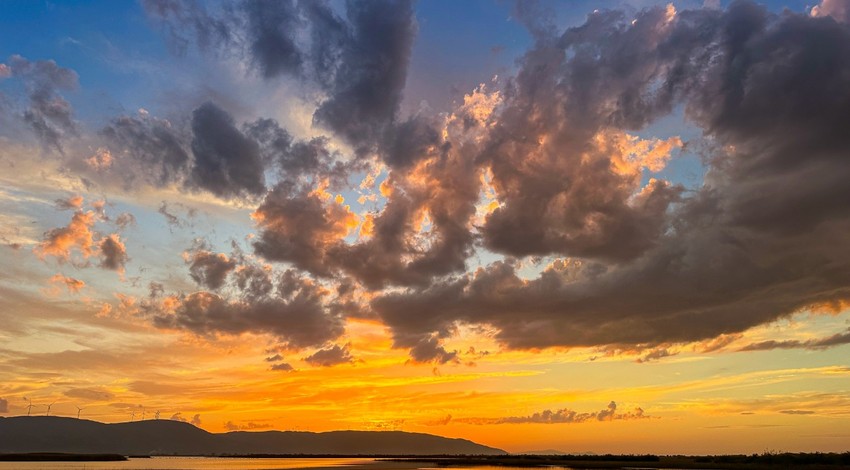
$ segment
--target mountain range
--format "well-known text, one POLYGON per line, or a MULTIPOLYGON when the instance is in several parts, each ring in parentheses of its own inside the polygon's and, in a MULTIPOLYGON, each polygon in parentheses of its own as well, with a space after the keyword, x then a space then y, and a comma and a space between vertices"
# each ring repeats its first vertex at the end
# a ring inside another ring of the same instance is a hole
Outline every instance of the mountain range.
POLYGON ((84 419, 45 416, 29 417, 0 417, 0 453, 58 452, 69 453, 110 453, 128 455, 229 455, 274 454, 335 455, 498 455, 507 454, 503 450, 481 445, 468 440, 447 438, 429 434, 394 431, 335 431, 318 433, 294 431, 237 431, 222 433, 211 433, 185 422, 169 420, 149 420, 108 424, 84 419))

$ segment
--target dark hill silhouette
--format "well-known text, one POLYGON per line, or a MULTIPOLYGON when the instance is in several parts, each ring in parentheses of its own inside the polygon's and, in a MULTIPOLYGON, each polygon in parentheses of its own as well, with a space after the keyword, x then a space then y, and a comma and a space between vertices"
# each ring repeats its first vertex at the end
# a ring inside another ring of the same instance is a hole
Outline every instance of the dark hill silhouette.
POLYGON ((111 453, 127 455, 163 454, 168 455, 276 454, 376 455, 499 455, 507 452, 462 439, 451 439, 428 434, 402 432, 338 431, 320 433, 280 431, 211 433, 184 422, 168 420, 150 420, 109 424, 73 418, 39 416, 35 417, 13 417, 0 419, 0 453, 47 452, 86 453, 111 453))

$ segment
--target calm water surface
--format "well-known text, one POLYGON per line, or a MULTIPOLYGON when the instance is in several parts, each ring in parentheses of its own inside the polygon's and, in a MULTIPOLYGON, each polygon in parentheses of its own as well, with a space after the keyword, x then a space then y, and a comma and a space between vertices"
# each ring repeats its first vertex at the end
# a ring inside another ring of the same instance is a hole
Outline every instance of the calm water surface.
MULTIPOLYGON (((367 458, 277 458, 263 459, 241 458, 175 457, 155 457, 147 459, 132 459, 121 462, 0 462, 0 470, 137 470, 222 470, 226 469, 247 470, 277 470, 281 469, 340 470, 445 470, 444 468, 436 469, 432 465, 423 463, 383 462, 367 458)), ((513 467, 454 467, 450 470, 512 470, 513 467)), ((529 470, 525 468, 513 470, 529 470)))
MULTIPOLYGON (((368 458, 273 458, 265 459, 243 458, 179 457, 154 457, 145 459, 131 459, 120 462, 0 462, 0 470, 164 470, 223 470, 227 469, 250 470, 306 469, 313 470, 445 470, 445 468, 435 468, 429 463, 383 462, 368 458)), ((480 466, 478 467, 452 467, 451 470, 530 470, 525 468, 480 466)), ((552 467, 557 469, 570 470, 565 467, 552 467)))
MULTIPOLYGON (((20 469, 25 470, 188 470, 208 470, 231 469, 243 470, 310 469, 321 469, 338 467, 338 470, 364 470, 368 468, 376 470, 391 470, 383 464, 375 463, 373 459, 341 458, 275 458, 263 459, 241 458, 174 457, 152 457, 154 458, 136 459, 131 458, 127 461, 113 462, 0 462, 0 470, 20 469)), ((413 469, 413 465, 407 466, 401 464, 396 468, 403 469, 413 469)))

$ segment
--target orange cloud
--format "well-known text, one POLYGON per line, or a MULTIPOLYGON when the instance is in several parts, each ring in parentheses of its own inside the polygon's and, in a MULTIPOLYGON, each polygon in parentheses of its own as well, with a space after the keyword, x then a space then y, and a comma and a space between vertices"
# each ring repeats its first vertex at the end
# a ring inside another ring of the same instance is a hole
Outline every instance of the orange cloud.
POLYGON ((595 421, 632 420, 649 418, 642 408, 636 408, 632 411, 624 413, 617 413, 617 404, 612 400, 606 408, 597 412, 588 412, 580 413, 570 409, 562 409, 554 411, 548 409, 528 416, 521 416, 486 418, 459 418, 454 421, 469 424, 482 425, 505 424, 574 424, 595 421))
POLYGON ((81 280, 65 276, 61 274, 56 274, 49 279, 52 283, 64 285, 68 290, 68 291, 73 293, 77 293, 86 286, 85 282, 81 280))
POLYGON ((92 211, 77 211, 73 216, 71 221, 67 226, 53 229, 45 233, 45 240, 33 249, 37 256, 42 259, 49 255, 57 258, 61 263, 69 260, 73 251, 78 251, 85 259, 95 254, 97 250, 94 241, 94 234, 92 229, 97 217, 96 213, 92 211))

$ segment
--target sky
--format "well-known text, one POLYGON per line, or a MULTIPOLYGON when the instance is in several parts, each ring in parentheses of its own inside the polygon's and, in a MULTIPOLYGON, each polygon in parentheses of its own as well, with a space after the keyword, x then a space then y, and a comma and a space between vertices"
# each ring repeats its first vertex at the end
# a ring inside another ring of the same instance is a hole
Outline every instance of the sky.
POLYGON ((111 422, 158 418, 188 421, 211 432, 238 430, 401 430, 464 438, 510 451, 697 454, 848 450, 850 418, 850 241, 850 4, 845 0, 707 1, 599 0, 520 2, 474 0, 370 1, 5 1, 0 9, 0 416, 52 414, 111 422))

